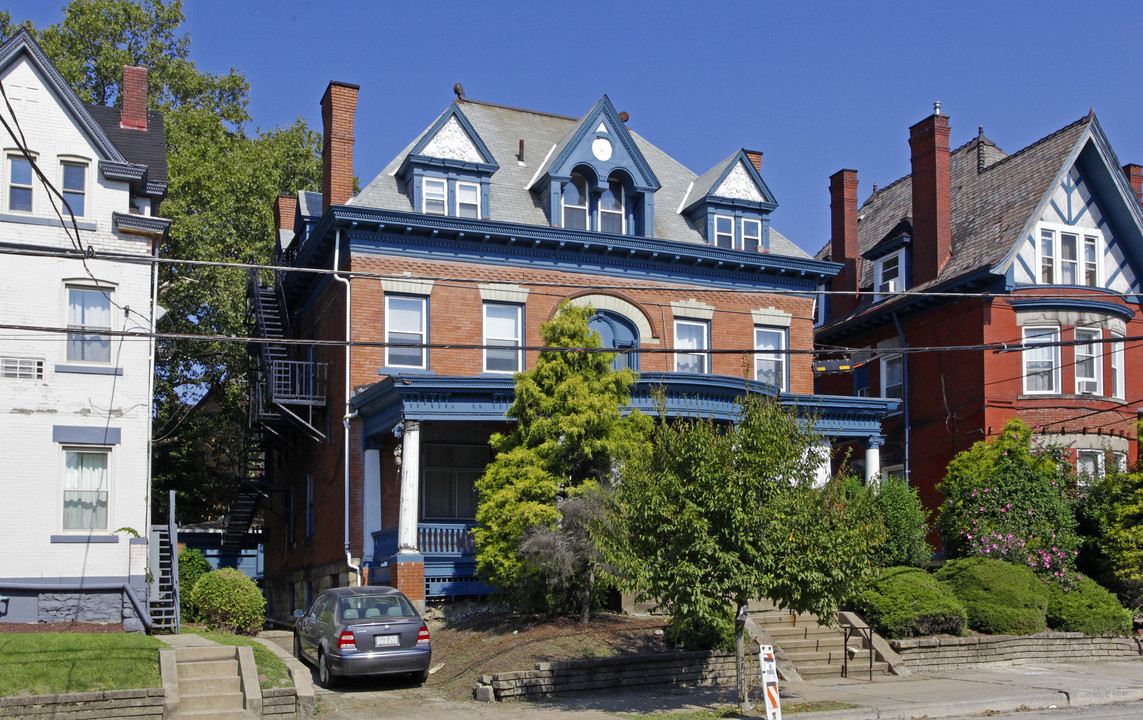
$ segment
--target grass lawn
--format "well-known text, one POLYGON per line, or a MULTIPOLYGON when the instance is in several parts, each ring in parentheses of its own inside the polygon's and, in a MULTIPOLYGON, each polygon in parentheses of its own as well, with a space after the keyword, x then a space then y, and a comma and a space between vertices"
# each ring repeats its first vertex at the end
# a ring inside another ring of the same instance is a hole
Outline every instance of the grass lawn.
POLYGON ((156 638, 134 633, 95 634, 83 633, 14 633, 0 635, 0 696, 34 695, 161 687, 157 649, 165 646, 156 638))
POLYGON ((229 634, 220 632, 191 630, 203 637, 219 644, 235 646, 248 646, 252 647, 259 675, 261 689, 270 689, 280 687, 289 687, 293 685, 284 661, 263 645, 248 637, 229 634))

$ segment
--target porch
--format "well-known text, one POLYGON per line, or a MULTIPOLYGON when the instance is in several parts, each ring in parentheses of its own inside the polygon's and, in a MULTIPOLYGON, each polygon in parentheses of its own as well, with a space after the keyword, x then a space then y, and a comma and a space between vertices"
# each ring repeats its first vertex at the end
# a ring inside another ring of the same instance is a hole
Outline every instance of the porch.
MULTIPOLYGON (((424 561, 425 598, 448 598, 490 594, 494 588, 476 579, 475 546, 470 532, 476 523, 470 521, 422 521, 417 524, 417 548, 424 561)), ((397 526, 372 533, 374 552, 372 562, 368 564, 370 571, 370 584, 387 584, 390 579, 390 566, 399 549, 397 526)))

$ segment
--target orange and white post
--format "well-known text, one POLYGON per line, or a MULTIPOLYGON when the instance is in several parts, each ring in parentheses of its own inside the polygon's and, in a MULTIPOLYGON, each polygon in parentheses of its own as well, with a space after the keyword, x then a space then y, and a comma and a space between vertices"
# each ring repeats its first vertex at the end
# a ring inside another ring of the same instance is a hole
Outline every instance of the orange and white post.
POLYGON ((760 648, 760 667, 763 685, 763 691, 767 720, 781 720, 782 716, 781 712, 777 670, 772 646, 763 644, 760 648))

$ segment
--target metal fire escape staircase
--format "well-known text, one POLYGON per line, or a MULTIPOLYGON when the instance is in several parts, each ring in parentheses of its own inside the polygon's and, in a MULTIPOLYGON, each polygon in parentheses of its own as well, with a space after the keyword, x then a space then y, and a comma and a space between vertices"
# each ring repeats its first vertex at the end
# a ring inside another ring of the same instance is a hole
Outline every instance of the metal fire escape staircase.
POLYGON ((251 389, 249 421, 242 481, 236 498, 231 507, 222 545, 224 549, 237 550, 257 513, 261 500, 268 497, 273 485, 269 476, 269 454, 273 443, 288 444, 289 428, 321 443, 326 437, 328 364, 298 358, 295 347, 284 341, 292 336, 280 279, 272 286, 261 285, 258 270, 250 269, 247 287, 253 335, 260 339, 252 353, 255 360, 255 371, 251 389))

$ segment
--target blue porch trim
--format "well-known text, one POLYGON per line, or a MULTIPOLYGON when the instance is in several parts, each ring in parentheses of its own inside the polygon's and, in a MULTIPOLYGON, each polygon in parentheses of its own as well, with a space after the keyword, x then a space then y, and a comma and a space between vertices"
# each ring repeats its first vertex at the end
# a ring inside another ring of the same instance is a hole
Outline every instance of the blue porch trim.
MULTIPOLYGON (((650 415, 657 415, 655 393, 662 391, 668 416, 698 416, 729 421, 737 416, 737 401, 747 393, 769 395, 813 422, 820 433, 831 438, 866 438, 881 434, 880 423, 884 415, 897 409, 899 402, 891 399, 780 393, 771 385, 728 376, 666 372, 662 373, 642 373, 632 392, 630 407, 650 415)), ((403 420, 458 422, 507 422, 506 413, 514 397, 515 383, 513 377, 446 377, 415 375, 400 375, 382 379, 354 397, 351 402, 364 421, 365 438, 384 436, 403 420)))
MULTIPOLYGON (((481 595, 489 595, 494 589, 476 578, 475 545, 470 532, 476 523, 469 521, 423 521, 418 523, 418 549, 423 556, 426 598, 436 598, 481 595)), ((396 526, 372 533, 374 545, 373 561, 370 565, 370 584, 388 584, 390 577, 390 566, 399 562, 396 526)))

